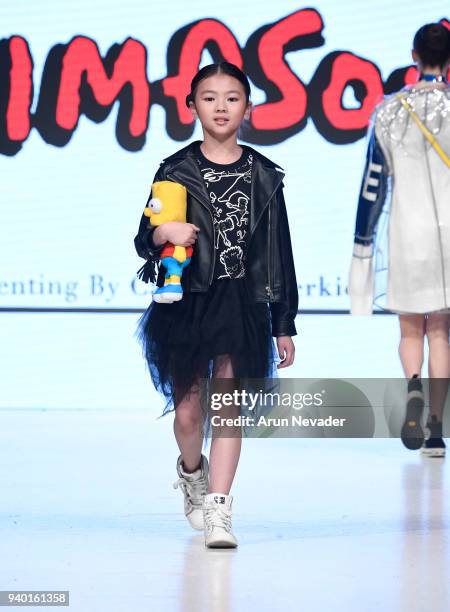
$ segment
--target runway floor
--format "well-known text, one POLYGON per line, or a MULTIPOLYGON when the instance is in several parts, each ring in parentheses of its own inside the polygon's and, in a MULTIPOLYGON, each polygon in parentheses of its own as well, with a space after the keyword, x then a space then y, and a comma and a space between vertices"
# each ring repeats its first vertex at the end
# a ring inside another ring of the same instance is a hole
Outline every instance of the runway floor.
POLYGON ((171 415, 158 421, 147 411, 95 410, 1 410, 0 415, 0 590, 70 590, 70 610, 77 612, 194 612, 286 611, 367 612, 425 612, 449 610, 449 512, 450 486, 448 460, 427 458, 403 448, 399 440, 244 439, 239 470, 231 492, 234 497, 233 527, 240 544, 236 550, 206 550, 202 534, 192 530, 183 516, 181 491, 171 488, 177 477, 175 466, 178 450, 173 436, 171 415))

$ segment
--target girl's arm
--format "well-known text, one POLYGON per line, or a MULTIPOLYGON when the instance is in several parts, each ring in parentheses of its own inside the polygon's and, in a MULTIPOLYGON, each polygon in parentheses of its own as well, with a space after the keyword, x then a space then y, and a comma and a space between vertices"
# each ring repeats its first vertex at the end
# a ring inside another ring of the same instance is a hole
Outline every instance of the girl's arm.
POLYGON ((286 300, 282 302, 270 302, 270 306, 272 323, 272 335, 276 337, 281 336, 293 336, 297 334, 295 324, 295 320, 298 310, 298 291, 290 233, 286 207, 282 186, 277 192, 277 202, 279 218, 279 239, 280 251, 283 273, 283 282, 285 290, 286 300))

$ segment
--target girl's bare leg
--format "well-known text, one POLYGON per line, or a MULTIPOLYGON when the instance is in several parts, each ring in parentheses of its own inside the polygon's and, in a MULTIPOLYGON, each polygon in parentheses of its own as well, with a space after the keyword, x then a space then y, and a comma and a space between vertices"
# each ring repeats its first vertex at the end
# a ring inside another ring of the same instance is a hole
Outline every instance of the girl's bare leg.
POLYGON ((203 424, 203 417, 200 400, 199 389, 199 385, 195 384, 187 395, 181 398, 176 394, 176 406, 174 422, 174 432, 182 457, 184 468, 186 472, 194 472, 200 465, 203 436, 202 426, 203 424))
MULTIPOLYGON (((210 466, 210 480, 208 493, 216 492, 228 495, 235 475, 240 455, 242 438, 241 437, 241 428, 226 427, 226 433, 228 437, 218 435, 219 429, 213 428, 209 462, 210 466)), ((232 393, 235 388, 234 377, 232 365, 229 355, 220 355, 215 359, 213 377, 223 379, 230 379, 230 384, 221 386, 221 391, 227 387, 227 391, 232 393)), ((214 413, 229 418, 234 418, 239 416, 239 406, 226 406, 214 413)))
POLYGON ((448 381, 450 374, 449 324, 450 319, 449 315, 436 313, 427 315, 426 324, 426 332, 429 348, 428 372, 430 385, 430 416, 435 415, 438 421, 442 422, 443 409, 448 388, 448 381))
POLYGON ((399 315, 400 329, 401 337, 399 347, 399 354, 406 379, 410 379, 416 373, 420 378, 424 356, 425 315, 419 314, 410 314, 406 315, 399 315))
POLYGON ((409 314, 407 315, 399 315, 401 337, 399 348, 399 353, 405 376, 408 380, 407 390, 406 413, 400 436, 403 443, 409 450, 417 450, 423 445, 424 435, 421 422, 424 405, 422 385, 420 380, 412 381, 413 377, 421 378, 421 372, 423 363, 424 353, 425 315, 419 314, 409 314))

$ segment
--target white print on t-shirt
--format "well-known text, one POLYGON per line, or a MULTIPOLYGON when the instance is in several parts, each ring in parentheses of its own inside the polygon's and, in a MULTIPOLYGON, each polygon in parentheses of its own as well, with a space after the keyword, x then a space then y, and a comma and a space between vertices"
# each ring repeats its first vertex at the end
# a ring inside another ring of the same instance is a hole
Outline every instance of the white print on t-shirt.
POLYGON ((210 167, 201 170, 207 186, 213 213, 213 218, 215 229, 215 248, 218 252, 219 259, 226 271, 217 278, 237 278, 245 275, 244 260, 244 251, 240 243, 245 244, 247 232, 249 209, 249 196, 242 191, 240 185, 244 182, 251 185, 251 174, 253 157, 250 153, 242 167, 246 168, 240 172, 238 168, 230 171, 224 170, 216 170, 210 167), (235 178, 222 194, 215 183, 219 183, 224 179, 229 180, 235 178), (227 234, 236 228, 235 239, 239 243, 233 246, 227 234))
POLYGON ((229 216, 225 217, 227 218, 218 221, 214 218, 214 223, 216 228, 215 247, 217 250, 219 247, 219 239, 222 238, 224 243, 227 247, 231 246, 231 242, 227 237, 226 233, 234 228, 233 219, 229 216))
POLYGON ((225 250, 220 253, 220 261, 224 266, 227 273, 218 277, 219 278, 228 278, 226 277, 238 278, 244 276, 244 266, 242 260, 243 256, 243 252, 241 246, 234 246, 225 250))

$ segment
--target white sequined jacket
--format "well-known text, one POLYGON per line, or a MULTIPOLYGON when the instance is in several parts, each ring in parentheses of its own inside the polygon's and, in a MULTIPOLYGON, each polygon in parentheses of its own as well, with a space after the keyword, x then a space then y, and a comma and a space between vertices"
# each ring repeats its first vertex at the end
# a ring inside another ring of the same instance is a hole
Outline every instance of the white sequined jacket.
POLYGON ((387 97, 376 107, 370 132, 366 163, 359 197, 354 238, 354 246, 349 279, 349 292, 352 314, 372 314, 374 305, 399 313, 425 313, 450 309, 450 169, 426 138, 408 110, 403 106, 400 98, 404 97, 419 118, 433 135, 445 153, 450 157, 450 86, 445 82, 419 81, 416 85, 407 87, 397 94, 387 97))

